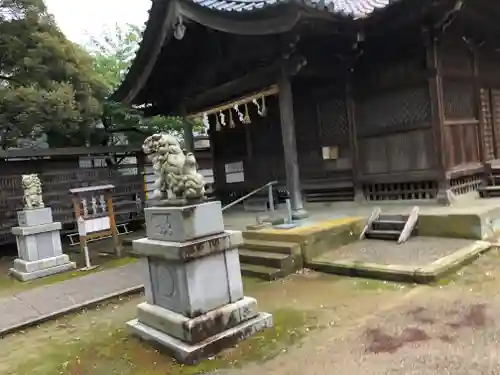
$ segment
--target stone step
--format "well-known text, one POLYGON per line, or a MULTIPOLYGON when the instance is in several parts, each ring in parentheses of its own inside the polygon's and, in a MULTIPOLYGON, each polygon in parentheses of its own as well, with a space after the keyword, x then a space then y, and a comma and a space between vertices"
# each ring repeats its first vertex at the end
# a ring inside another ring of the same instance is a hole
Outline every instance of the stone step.
POLYGON ((371 229, 366 232, 366 238, 372 239, 391 240, 397 240, 399 237, 401 233, 400 231, 390 230, 375 230, 371 229))
POLYGON ((240 249, 256 251, 270 253, 291 255, 300 253, 300 244, 296 243, 283 242, 277 241, 268 241, 248 239, 245 238, 243 245, 240 246, 240 249))
POLYGON ((378 219, 378 221, 399 221, 406 222, 408 219, 408 215, 392 214, 381 213, 378 219))
POLYGON ((372 230, 391 231, 398 231, 398 232, 402 231, 406 223, 406 221, 394 220, 378 220, 372 223, 372 230))
POLYGON ((286 271, 275 268, 257 265, 249 264, 241 264, 241 274, 244 276, 255 277, 263 279, 269 281, 275 280, 287 275, 286 271))
POLYGON ((294 260, 292 256, 287 254, 270 253, 261 251, 244 250, 240 249, 239 252, 240 263, 245 264, 249 264, 265 266, 274 268, 290 270, 288 272, 292 272, 294 264, 294 260))

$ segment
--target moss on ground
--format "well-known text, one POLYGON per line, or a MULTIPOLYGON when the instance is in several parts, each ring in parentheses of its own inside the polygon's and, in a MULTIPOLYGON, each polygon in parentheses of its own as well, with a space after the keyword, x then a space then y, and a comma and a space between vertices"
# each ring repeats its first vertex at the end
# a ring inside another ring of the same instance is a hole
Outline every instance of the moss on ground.
POLYGON ((223 352, 219 355, 194 366, 184 366, 177 363, 145 343, 128 334, 121 324, 117 326, 95 326, 92 334, 84 338, 74 338, 68 343, 57 343, 49 347, 35 359, 25 362, 14 371, 18 375, 40 375, 53 374, 76 375, 108 375, 112 374, 131 375, 194 375, 225 368, 237 367, 245 363, 270 359, 283 351, 288 346, 298 342, 305 333, 315 327, 315 316, 311 313, 290 309, 279 309, 273 311, 274 321, 274 327, 259 333, 242 342, 237 346, 223 352))
POLYGON ((415 284, 403 283, 373 279, 356 278, 353 282, 356 288, 359 290, 375 291, 388 290, 388 291, 415 287, 415 284))
MULTIPOLYGON (((21 282, 11 277, 5 272, 0 274, 0 295, 6 295, 41 286, 45 286, 55 284, 64 281, 109 269, 124 266, 135 262, 137 259, 130 257, 125 257, 116 259, 108 258, 104 261, 101 261, 98 267, 92 270, 83 272, 78 270, 75 270, 70 272, 66 272, 26 282, 21 282)), ((82 266, 81 262, 77 262, 77 266, 82 266)), ((73 262, 75 261, 74 256, 71 256, 73 262)))

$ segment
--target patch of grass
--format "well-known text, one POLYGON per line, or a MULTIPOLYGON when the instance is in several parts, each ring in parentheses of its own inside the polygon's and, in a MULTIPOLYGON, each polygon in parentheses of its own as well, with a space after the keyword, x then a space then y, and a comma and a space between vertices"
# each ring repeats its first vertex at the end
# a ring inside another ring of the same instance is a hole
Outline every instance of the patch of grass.
POLYGON ((147 344, 128 334, 123 327, 95 326, 93 333, 81 338, 72 337, 68 343, 56 343, 49 345, 45 351, 39 353, 38 358, 33 358, 19 366, 13 373, 20 375, 40 375, 53 374, 76 375, 106 375, 110 374, 133 375, 195 375, 224 368, 237 367, 248 362, 267 360, 282 352, 288 346, 297 343, 307 331, 315 327, 316 320, 313 314, 306 312, 288 309, 280 309, 273 312, 274 326, 241 342, 235 347, 227 350, 212 358, 194 366, 184 366, 177 363, 147 344))
POLYGON ((404 288, 411 288, 415 286, 412 284, 399 283, 395 282, 373 279, 369 279, 357 278, 352 281, 356 289, 361 290, 371 290, 375 291, 384 290, 396 290, 404 288))
POLYGON ((84 272, 76 270, 70 272, 66 272, 55 275, 49 276, 43 278, 25 282, 21 282, 6 274, 0 275, 0 295, 4 293, 4 295, 30 289, 37 287, 50 285, 64 281, 109 269, 124 266, 135 262, 137 259, 129 257, 123 257, 125 258, 111 259, 101 263, 98 268, 84 272))

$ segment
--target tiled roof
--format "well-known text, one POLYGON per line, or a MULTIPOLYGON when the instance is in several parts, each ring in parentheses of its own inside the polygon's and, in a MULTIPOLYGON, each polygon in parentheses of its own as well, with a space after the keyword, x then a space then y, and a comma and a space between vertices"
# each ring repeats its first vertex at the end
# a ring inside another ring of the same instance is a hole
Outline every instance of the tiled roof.
MULTIPOLYGON (((321 9, 325 9, 331 12, 356 18, 362 18, 368 16, 377 9, 385 7, 396 0, 300 0, 306 5, 321 9)), ((191 0, 194 2, 207 8, 220 11, 234 12, 255 11, 270 6, 295 0, 191 0)))

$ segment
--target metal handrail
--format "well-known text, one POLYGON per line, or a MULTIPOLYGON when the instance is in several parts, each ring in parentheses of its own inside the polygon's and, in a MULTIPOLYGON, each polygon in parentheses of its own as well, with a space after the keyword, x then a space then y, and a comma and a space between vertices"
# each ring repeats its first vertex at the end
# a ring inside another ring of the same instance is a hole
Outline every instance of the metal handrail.
POLYGON ((270 211, 274 212, 274 199, 272 191, 272 187, 278 183, 278 181, 272 181, 254 190, 242 197, 230 203, 222 208, 222 212, 229 208, 243 201, 257 193, 262 190, 266 188, 268 188, 268 192, 269 206, 270 211))

